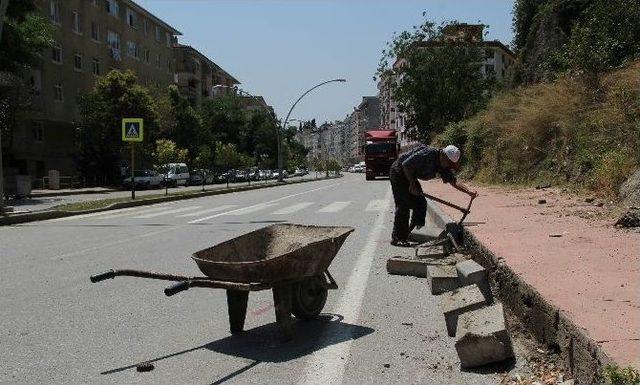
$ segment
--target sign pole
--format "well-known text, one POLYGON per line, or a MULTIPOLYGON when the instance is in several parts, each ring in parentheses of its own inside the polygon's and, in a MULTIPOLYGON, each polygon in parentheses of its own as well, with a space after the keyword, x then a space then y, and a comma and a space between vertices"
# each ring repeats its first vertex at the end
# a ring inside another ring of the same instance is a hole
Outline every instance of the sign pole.
POLYGON ((131 150, 131 180, 132 184, 131 197, 132 200, 135 200, 135 188, 134 169, 134 142, 130 142, 131 150))

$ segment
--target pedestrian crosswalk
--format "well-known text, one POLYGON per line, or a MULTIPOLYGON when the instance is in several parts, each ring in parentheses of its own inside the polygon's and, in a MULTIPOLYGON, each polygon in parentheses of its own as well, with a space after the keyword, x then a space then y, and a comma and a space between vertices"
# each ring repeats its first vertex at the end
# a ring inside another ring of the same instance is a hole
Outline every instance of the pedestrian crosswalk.
POLYGON ((198 205, 182 205, 178 202, 171 202, 148 206, 135 207, 87 214, 51 220, 51 222, 69 221, 76 219, 89 219, 99 221, 105 221, 113 219, 152 220, 164 220, 168 218, 183 218, 188 220, 187 224, 194 224, 208 221, 215 218, 225 216, 241 216, 254 214, 271 215, 282 217, 288 215, 320 214, 325 215, 336 214, 345 210, 365 212, 378 212, 384 210, 387 205, 386 200, 372 200, 370 201, 350 201, 316 202, 308 201, 291 203, 282 201, 276 201, 264 202, 243 206, 235 204, 226 204, 214 206, 198 205))

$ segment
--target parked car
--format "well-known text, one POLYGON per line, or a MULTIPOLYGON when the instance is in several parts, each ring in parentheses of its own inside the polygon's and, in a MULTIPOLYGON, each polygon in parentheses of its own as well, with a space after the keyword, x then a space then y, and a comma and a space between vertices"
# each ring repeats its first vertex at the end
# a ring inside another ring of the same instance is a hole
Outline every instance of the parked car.
POLYGON ((237 170, 235 174, 235 181, 238 182, 244 182, 248 180, 248 174, 246 171, 242 170, 237 170))
MULTIPOLYGON (((273 170, 272 175, 273 175, 272 178, 275 179, 279 179, 279 170, 273 170)), ((283 177, 285 180, 289 176, 287 171, 285 170, 283 170, 283 177)))
POLYGON ((186 164, 182 163, 170 163, 162 166, 161 171, 165 177, 165 183, 171 186, 176 187, 180 185, 188 186, 190 178, 189 170, 186 164))
POLYGON ((306 168, 296 168, 293 174, 293 176, 303 176, 308 174, 308 172, 306 168))
POLYGON ((202 185, 203 183, 204 178, 202 173, 197 171, 199 171, 200 170, 195 170, 190 173, 189 185, 202 185))
POLYGON ((269 170, 259 170, 259 179, 262 180, 267 180, 272 178, 272 172, 269 170))
MULTIPOLYGON (((134 182, 136 188, 156 188, 161 187, 164 181, 164 176, 160 174, 154 170, 134 170, 134 182)), ((123 186, 126 188, 131 188, 131 177, 123 179, 123 186)))
POLYGON ((218 175, 217 182, 220 183, 225 183, 227 182, 231 183, 235 182, 235 177, 236 171, 234 170, 229 170, 227 171, 222 173, 218 175))

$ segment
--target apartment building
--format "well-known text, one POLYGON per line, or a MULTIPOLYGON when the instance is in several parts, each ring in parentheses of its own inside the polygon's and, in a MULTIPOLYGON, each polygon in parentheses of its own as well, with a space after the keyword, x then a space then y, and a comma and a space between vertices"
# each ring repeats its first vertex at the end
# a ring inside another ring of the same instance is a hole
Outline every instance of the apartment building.
POLYGON ((217 96, 234 92, 233 88, 240 82, 196 49, 187 45, 177 44, 174 48, 174 55, 176 59, 176 66, 175 81, 182 95, 188 99, 194 107, 199 107, 204 99, 212 99, 217 96))
MULTIPOLYGON (((446 42, 452 42, 461 41, 474 43, 484 49, 485 59, 480 68, 481 73, 485 76, 494 76, 499 80, 505 79, 508 70, 515 62, 515 55, 508 47, 499 41, 485 41, 483 37, 484 25, 478 24, 467 24, 464 23, 445 27, 443 39, 446 42)), ((398 58, 392 67, 392 73, 389 78, 381 79, 378 85, 378 93, 381 103, 381 124, 383 129, 392 129, 397 131, 401 148, 410 148, 418 143, 409 138, 406 123, 406 113, 401 111, 389 86, 389 82, 401 82, 402 78, 398 74, 398 69, 406 64, 404 58, 398 58)), ((436 47, 444 43, 440 41, 429 41, 419 44, 423 47, 436 47)))
POLYGON ((25 76, 29 87, 30 105, 17 122, 9 143, 3 144, 8 174, 21 174, 42 177, 51 169, 59 170, 62 175, 75 175, 75 143, 74 124, 79 118, 77 96, 92 89, 98 77, 113 69, 135 71, 140 83, 147 86, 165 87, 174 82, 175 62, 173 48, 180 32, 130 0, 38 0, 39 12, 54 25, 53 35, 55 43, 52 49, 42 53, 40 60, 25 76))

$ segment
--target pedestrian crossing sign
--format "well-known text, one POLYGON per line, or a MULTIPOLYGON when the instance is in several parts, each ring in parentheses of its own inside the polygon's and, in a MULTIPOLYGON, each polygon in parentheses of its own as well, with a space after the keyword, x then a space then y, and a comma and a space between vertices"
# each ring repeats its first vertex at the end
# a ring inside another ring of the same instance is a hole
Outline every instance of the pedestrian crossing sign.
POLYGON ((139 118, 123 118, 122 121, 122 140, 126 142, 143 142, 143 119, 139 118))

